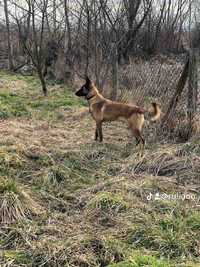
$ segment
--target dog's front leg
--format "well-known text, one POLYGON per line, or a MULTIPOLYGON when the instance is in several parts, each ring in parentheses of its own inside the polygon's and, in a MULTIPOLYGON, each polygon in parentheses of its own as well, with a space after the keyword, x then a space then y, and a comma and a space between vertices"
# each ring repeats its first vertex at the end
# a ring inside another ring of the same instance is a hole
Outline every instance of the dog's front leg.
POLYGON ((141 140, 137 137, 135 137, 136 139, 136 146, 138 146, 140 144, 141 140))
POLYGON ((98 139, 99 134, 98 133, 98 129, 96 125, 95 134, 95 141, 99 140, 98 139))
POLYGON ((102 122, 98 122, 97 125, 97 130, 99 138, 99 141, 102 142, 103 140, 102 126, 102 122))

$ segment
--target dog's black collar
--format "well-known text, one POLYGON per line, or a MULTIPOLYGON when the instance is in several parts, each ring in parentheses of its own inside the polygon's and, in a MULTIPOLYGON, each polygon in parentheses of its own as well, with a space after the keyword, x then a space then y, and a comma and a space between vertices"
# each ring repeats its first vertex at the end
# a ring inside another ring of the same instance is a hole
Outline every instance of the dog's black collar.
POLYGON ((93 99, 91 98, 95 97, 95 95, 88 97, 85 98, 88 100, 93 99))

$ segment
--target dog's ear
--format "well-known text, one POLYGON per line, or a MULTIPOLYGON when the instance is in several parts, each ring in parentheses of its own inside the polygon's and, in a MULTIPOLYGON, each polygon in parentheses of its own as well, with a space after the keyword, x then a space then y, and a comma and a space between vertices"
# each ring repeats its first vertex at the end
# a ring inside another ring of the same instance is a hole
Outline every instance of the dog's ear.
POLYGON ((87 75, 85 81, 86 79, 86 86, 88 86, 88 88, 91 84, 91 81, 87 75))

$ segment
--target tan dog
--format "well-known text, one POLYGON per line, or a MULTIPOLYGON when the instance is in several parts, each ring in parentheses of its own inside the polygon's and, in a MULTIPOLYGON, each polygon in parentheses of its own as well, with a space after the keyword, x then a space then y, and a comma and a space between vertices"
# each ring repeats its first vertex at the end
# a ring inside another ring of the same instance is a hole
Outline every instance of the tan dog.
POLYGON ((96 123, 95 138, 96 142, 99 139, 101 143, 103 140, 102 127, 102 123, 108 121, 114 121, 122 117, 126 119, 131 130, 133 134, 137 141, 137 145, 142 143, 142 154, 144 150, 145 141, 141 134, 142 129, 144 122, 144 113, 148 113, 151 121, 157 121, 160 117, 161 111, 159 105, 155 103, 152 103, 152 110, 146 110, 142 108, 135 105, 130 105, 122 103, 112 101, 105 98, 100 94, 98 90, 90 80, 87 76, 86 82, 75 94, 80 97, 83 96, 86 98, 89 104, 89 110, 92 116, 96 123))

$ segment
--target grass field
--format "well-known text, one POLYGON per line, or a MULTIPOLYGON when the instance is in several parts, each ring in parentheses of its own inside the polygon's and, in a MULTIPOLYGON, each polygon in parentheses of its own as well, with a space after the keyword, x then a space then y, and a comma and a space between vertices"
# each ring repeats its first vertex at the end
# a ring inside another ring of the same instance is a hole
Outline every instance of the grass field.
POLYGON ((144 130, 147 141, 146 153, 142 159, 138 157, 135 143, 123 122, 115 122, 104 126, 105 141, 101 144, 93 141, 94 123, 91 119, 84 100, 77 99, 71 90, 61 85, 49 85, 49 94, 45 99, 41 94, 40 83, 36 77, 16 75, 0 71, 0 224, 0 266, 67 267, 104 267, 196 267, 200 266, 200 153, 200 142, 198 136, 185 143, 177 143, 164 139, 158 142, 154 136, 155 130, 147 125, 144 130))

